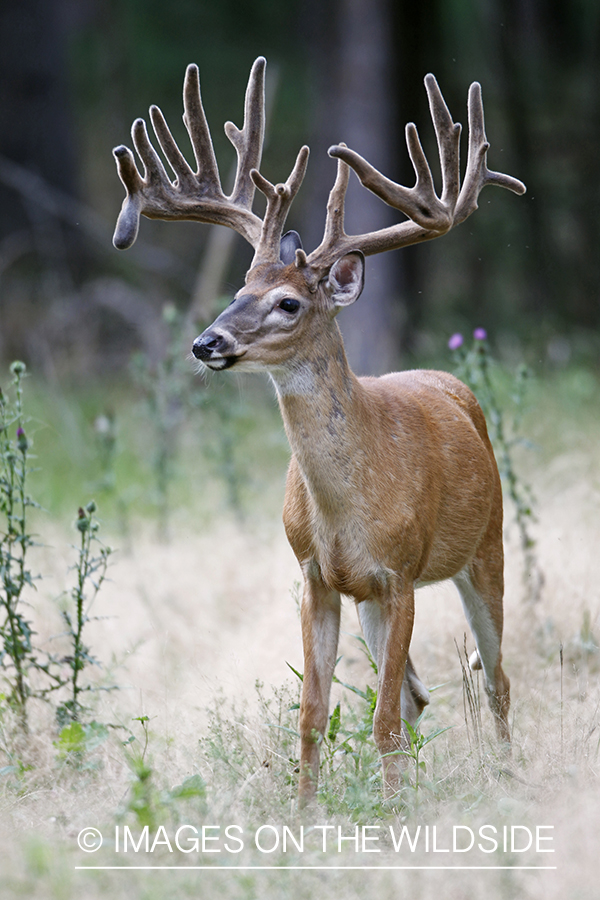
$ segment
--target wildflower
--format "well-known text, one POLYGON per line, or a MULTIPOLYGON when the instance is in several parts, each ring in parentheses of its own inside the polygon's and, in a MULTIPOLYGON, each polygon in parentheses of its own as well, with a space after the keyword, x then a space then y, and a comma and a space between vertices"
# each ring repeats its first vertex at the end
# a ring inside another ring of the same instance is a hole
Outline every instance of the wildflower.
POLYGON ((481 327, 479 327, 474 330, 473 335, 474 339, 478 341, 483 341, 487 339, 487 333, 485 329, 481 327))
POLYGON ((450 338, 448 342, 448 346, 450 350, 457 350, 462 346, 463 342, 463 336, 459 333, 454 333, 450 338))
POLYGON ((10 369, 11 373, 17 377, 25 373, 26 367, 24 363, 17 360, 12 362, 10 369))
POLYGON ((83 508, 79 508, 78 513, 78 518, 76 522, 76 526, 82 534, 86 533, 89 529, 90 525, 90 520, 83 508))
POLYGON ((29 444, 24 430, 22 427, 18 427, 16 437, 17 435, 17 445, 19 450, 23 455, 27 451, 29 444))

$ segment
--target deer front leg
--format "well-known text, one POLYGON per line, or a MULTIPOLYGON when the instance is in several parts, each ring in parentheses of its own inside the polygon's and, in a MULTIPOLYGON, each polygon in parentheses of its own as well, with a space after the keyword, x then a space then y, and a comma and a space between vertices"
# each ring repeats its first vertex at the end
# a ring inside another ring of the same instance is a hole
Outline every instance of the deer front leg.
POLYGON ((394 796, 400 788, 402 773, 406 766, 406 758, 399 752, 405 744, 402 735, 402 719, 407 714, 401 710, 401 696, 414 620, 414 588, 412 583, 396 585, 395 590, 384 600, 381 612, 378 645, 378 695, 373 722, 373 733, 382 761, 384 797, 388 799, 394 796))
POLYGON ((304 806, 314 798, 318 782, 320 746, 327 727, 330 692, 338 644, 341 602, 339 593, 326 587, 316 566, 311 566, 311 571, 306 575, 301 610, 301 618, 304 661, 304 672, 300 711, 301 754, 299 792, 300 805, 304 806))

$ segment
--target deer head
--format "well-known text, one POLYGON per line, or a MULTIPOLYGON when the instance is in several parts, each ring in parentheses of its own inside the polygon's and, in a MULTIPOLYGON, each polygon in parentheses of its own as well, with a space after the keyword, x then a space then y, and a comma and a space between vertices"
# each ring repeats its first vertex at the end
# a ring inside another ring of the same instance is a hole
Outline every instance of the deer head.
POLYGON ((341 143, 329 148, 329 155, 338 159, 337 177, 329 197, 323 242, 307 256, 295 231, 281 236, 290 207, 304 177, 310 151, 302 146, 287 182, 273 186, 259 171, 264 133, 264 80, 266 61, 260 56, 252 67, 246 93, 244 124, 241 130, 228 121, 224 130, 237 151, 238 162, 234 188, 229 196, 224 195, 201 98, 198 69, 189 65, 184 84, 184 121, 189 134, 197 168, 193 171, 176 144, 160 110, 155 105, 149 110, 155 136, 176 178, 171 180, 149 138, 143 119, 134 121, 132 139, 145 170, 140 175, 131 151, 122 145, 114 150, 119 175, 127 191, 113 240, 118 250, 130 247, 138 234, 139 218, 185 219, 224 225, 238 231, 256 251, 244 285, 231 304, 193 344, 193 354, 211 369, 260 368, 270 370, 288 365, 319 338, 323 321, 332 320, 339 310, 359 298, 364 279, 364 257, 439 237, 466 219, 476 209, 479 192, 490 183, 522 195, 526 188, 516 178, 489 170, 480 85, 474 82, 468 91, 469 133, 467 166, 461 187, 459 162, 460 124, 454 123, 433 74, 426 75, 425 83, 439 150, 442 174, 442 191, 439 197, 414 123, 406 126, 407 146, 417 180, 411 189, 389 180, 358 154, 341 143), (348 235, 344 228, 344 200, 351 167, 365 187, 407 217, 396 225, 360 235, 348 235), (251 211, 256 187, 266 196, 267 206, 263 220, 251 211))

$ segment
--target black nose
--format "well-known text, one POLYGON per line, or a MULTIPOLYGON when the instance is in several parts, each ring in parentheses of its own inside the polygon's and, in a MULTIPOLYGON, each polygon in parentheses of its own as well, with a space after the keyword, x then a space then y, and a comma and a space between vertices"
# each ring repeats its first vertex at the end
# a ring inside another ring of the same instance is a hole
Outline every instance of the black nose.
POLYGON ((226 346, 226 340, 221 334, 213 332, 207 331, 195 339, 192 348, 192 353, 197 359, 204 360, 209 359, 214 352, 221 352, 226 346))

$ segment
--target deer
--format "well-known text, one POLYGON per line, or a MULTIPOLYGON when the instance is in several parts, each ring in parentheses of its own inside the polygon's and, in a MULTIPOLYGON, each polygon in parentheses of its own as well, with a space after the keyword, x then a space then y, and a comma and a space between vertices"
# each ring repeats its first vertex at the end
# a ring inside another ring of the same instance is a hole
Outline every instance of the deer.
POLYGON ((456 586, 477 648, 470 657, 471 669, 480 669, 499 741, 509 749, 510 683, 502 668, 503 592, 502 489, 483 413, 470 389, 447 372, 428 370, 401 371, 377 377, 356 377, 349 365, 336 315, 358 299, 364 286, 365 257, 440 237, 472 215, 483 187, 493 184, 522 195, 526 188, 518 179, 489 169, 480 84, 472 83, 468 97, 468 155, 462 184, 459 156, 461 125, 454 122, 433 74, 424 78, 441 163, 442 189, 439 197, 415 124, 406 124, 406 143, 417 181, 411 188, 393 182, 343 142, 329 148, 328 155, 337 160, 337 174, 329 196, 322 244, 307 255, 296 231, 283 232, 288 212, 304 178, 310 149, 303 145, 286 183, 272 184, 259 171, 263 147, 265 59, 260 56, 252 66, 246 91, 243 128, 227 122, 224 129, 238 156, 232 194, 224 194, 201 96, 198 67, 187 67, 183 91, 184 119, 197 165, 194 171, 178 147, 158 106, 149 108, 155 136, 175 176, 170 178, 141 118, 132 125, 132 139, 144 169, 140 173, 131 150, 121 145, 113 151, 126 194, 113 238, 116 249, 130 248, 138 233, 140 217, 215 223, 236 230, 255 250, 244 284, 227 308, 193 341, 192 354, 207 370, 266 371, 274 386, 291 450, 283 512, 285 532, 302 571, 301 625, 304 667, 299 719, 300 744, 299 803, 306 807, 317 795, 321 743, 327 730, 330 695, 338 645, 342 595, 354 600, 367 646, 377 666, 378 680, 372 732, 381 760, 384 797, 393 802, 402 785, 406 764, 407 722, 413 726, 431 699, 409 656, 417 587, 451 578, 456 586), (404 216, 400 222, 369 233, 349 236, 344 227, 344 198, 352 169, 363 186, 404 216), (267 197, 262 220, 252 209, 256 187, 267 197))

